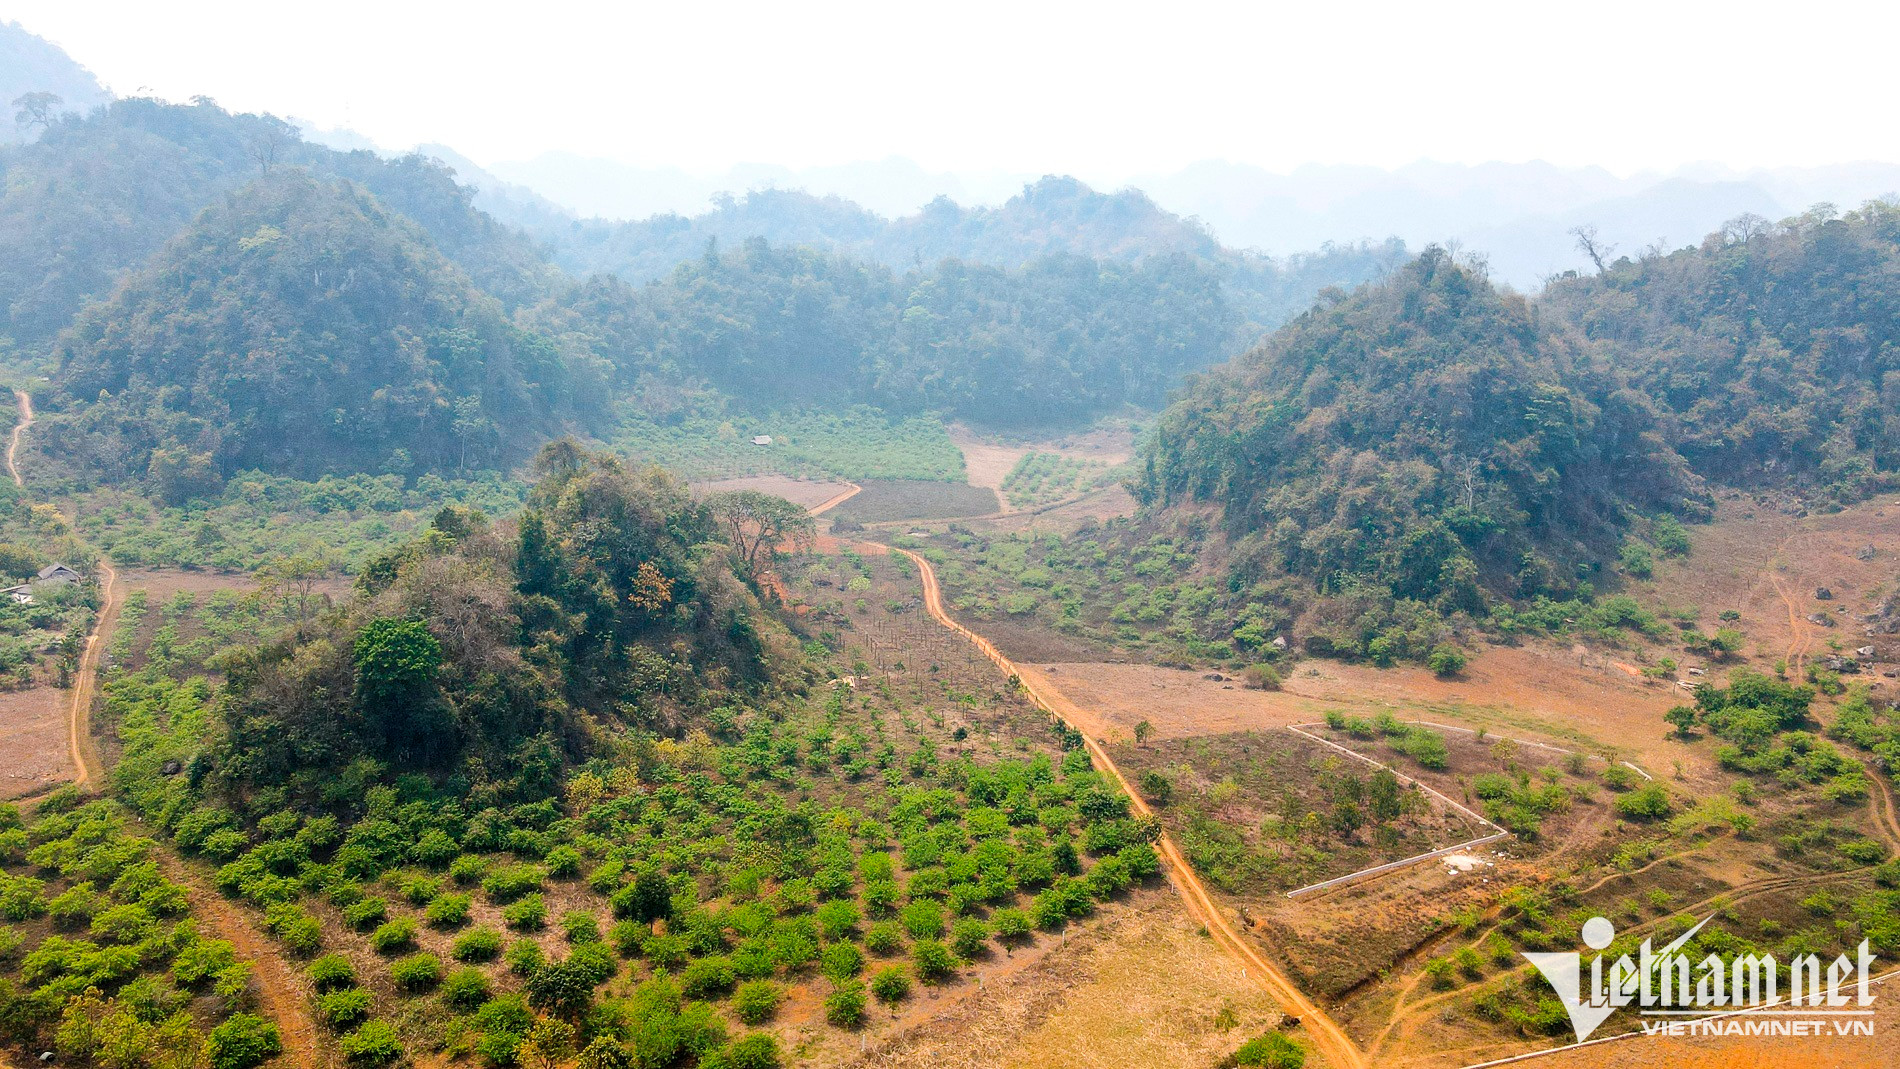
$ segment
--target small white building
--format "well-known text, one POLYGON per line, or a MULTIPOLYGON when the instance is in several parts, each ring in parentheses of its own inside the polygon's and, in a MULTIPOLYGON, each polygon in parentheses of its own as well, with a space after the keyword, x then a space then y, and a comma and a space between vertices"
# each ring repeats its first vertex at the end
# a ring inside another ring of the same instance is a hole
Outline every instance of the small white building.
POLYGON ((769 446, 773 444, 773 438, 768 435, 758 435, 751 439, 752 444, 756 446, 769 446))

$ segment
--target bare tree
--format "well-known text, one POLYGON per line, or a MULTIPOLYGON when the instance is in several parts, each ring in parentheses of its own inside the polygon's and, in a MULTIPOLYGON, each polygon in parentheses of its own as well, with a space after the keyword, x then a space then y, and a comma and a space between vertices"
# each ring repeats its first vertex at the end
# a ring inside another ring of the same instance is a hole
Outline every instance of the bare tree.
POLYGON ((1744 213, 1724 223, 1721 232, 1730 243, 1748 244, 1757 237, 1769 232, 1773 225, 1769 219, 1754 213, 1744 213))
POLYGON ((296 130, 284 121, 268 115, 260 119, 246 139, 245 150, 250 159, 259 166, 261 173, 268 174, 284 150, 299 139, 296 130))
POLYGON ((1614 253, 1616 246, 1602 241, 1595 226, 1591 225, 1581 225, 1573 228, 1568 232, 1576 239, 1577 247, 1589 257, 1600 274, 1607 271, 1607 262, 1614 253))
POLYGON ((1461 505, 1467 509, 1474 507, 1476 490, 1484 462, 1483 457, 1460 454, 1452 454, 1447 461, 1447 470, 1458 486, 1461 505))
POLYGON ((17 109, 15 120, 17 125, 29 129, 36 127, 48 129, 57 118, 63 99, 55 93, 43 91, 25 93, 12 102, 17 109))

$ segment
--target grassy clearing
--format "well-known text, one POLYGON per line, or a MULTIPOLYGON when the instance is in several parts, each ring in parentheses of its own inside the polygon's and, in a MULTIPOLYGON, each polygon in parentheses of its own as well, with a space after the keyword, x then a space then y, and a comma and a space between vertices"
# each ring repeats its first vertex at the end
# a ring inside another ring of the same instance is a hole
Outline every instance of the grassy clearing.
POLYGON ((700 480, 772 474, 852 480, 885 479, 961 482, 965 479, 964 459, 938 418, 925 416, 898 418, 859 405, 844 411, 732 415, 724 419, 692 415, 675 423, 665 424, 629 414, 609 445, 615 452, 634 460, 662 465, 687 479, 700 480), (771 445, 753 445, 754 436, 770 436, 771 445))

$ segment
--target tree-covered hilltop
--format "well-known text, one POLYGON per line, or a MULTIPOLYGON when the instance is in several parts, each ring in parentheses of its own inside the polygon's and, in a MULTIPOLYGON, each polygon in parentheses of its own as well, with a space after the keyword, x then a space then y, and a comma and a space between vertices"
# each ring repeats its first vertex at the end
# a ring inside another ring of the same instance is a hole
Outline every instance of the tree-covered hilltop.
POLYGON ((1617 260, 1596 276, 1556 279, 1543 296, 1543 304, 1573 321, 1602 353, 1668 412, 1664 425, 1675 446, 1700 473, 1727 484, 1789 487, 1847 501, 1894 485, 1900 463, 1900 227, 1900 204, 1876 202, 1842 216, 1825 206, 1779 224, 1744 216, 1695 246, 1669 254, 1617 260))
MULTIPOLYGON (((1653 407, 1549 317, 1433 248, 1385 284, 1323 302, 1248 354, 1192 382, 1168 409, 1144 451, 1139 493, 1148 504, 1187 516, 1211 513, 1221 538, 1222 610, 1229 622, 1252 617, 1282 620, 1308 589, 1329 597, 1482 615, 1497 599, 1568 598, 1616 552, 1624 533, 1638 516, 1698 512, 1706 507, 1697 481, 1663 438, 1653 407)), ((1321 645, 1363 652, 1362 619, 1321 645)))
POLYGON ((709 387, 749 405, 869 403, 900 412, 938 411, 990 426, 1042 426, 1081 420, 1127 405, 1158 405, 1183 373, 1207 366, 1245 342, 1244 328, 1212 270, 1186 257, 1155 257, 1134 264, 1054 256, 1011 270, 951 260, 900 275, 871 263, 800 247, 777 247, 755 240, 684 263, 665 279, 640 290, 602 275, 576 285, 524 318, 536 329, 569 342, 614 366, 634 395, 664 414, 695 388, 709 387))
POLYGON ((599 377, 585 359, 569 360, 552 342, 516 328, 498 305, 436 251, 423 232, 355 185, 282 165, 212 206, 105 301, 91 305, 57 342, 56 405, 73 413, 44 447, 87 459, 95 471, 114 481, 149 476, 174 500, 204 492, 234 470, 251 468, 312 476, 326 472, 437 470, 487 466, 522 455, 569 418, 586 418, 604 402, 599 377))
POLYGON ((342 153, 301 141, 292 127, 270 116, 230 114, 210 102, 175 106, 145 97, 114 102, 86 117, 59 118, 33 144, 0 148, 0 249, 0 330, 31 355, 43 349, 89 299, 105 297, 119 274, 142 265, 203 210, 270 168, 297 165, 324 176, 349 178, 425 228, 438 249, 460 265, 482 288, 512 304, 534 299, 558 276, 528 239, 471 208, 469 191, 457 186, 447 168, 418 156, 385 159, 367 151, 342 153))
MULTIPOLYGON (((655 467, 641 472, 556 442, 536 462, 543 475, 519 520, 502 530, 465 509, 445 508, 422 537, 369 563, 346 607, 305 621, 273 642, 232 655, 220 745, 206 756, 221 779, 236 784, 288 786, 296 796, 318 798, 353 761, 456 778, 463 786, 533 799, 551 794, 563 764, 600 750, 611 735, 633 729, 678 733, 687 717, 701 717, 730 698, 796 679, 797 644, 765 614, 745 582, 754 563, 718 545, 735 539, 712 504, 693 500, 684 487, 655 467)), ((741 533, 757 533, 759 520, 741 517, 741 533)))

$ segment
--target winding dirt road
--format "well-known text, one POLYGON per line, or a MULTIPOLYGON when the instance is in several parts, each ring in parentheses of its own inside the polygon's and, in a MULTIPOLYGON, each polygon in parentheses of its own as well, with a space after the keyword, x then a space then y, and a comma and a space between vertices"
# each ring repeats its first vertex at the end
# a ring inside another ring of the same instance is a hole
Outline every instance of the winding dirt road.
MULTIPOLYGON (((1190 912, 1224 950, 1241 962, 1246 971, 1286 1012, 1299 1018, 1330 1069, 1363 1069, 1369 1062, 1350 1037, 1279 969, 1233 928, 1170 837, 1163 833, 1155 844, 1167 868, 1170 879, 1190 912)), ((917 566, 921 577, 926 611, 935 620, 973 644, 1006 675, 1018 681, 1035 704, 1083 733, 1083 742, 1098 768, 1104 770, 1128 796, 1135 811, 1145 818, 1153 813, 1096 739, 1084 728, 1097 722, 1058 691, 1028 683, 1010 660, 988 640, 954 620, 944 609, 940 585, 929 561, 911 550, 896 549, 917 566)))
MULTIPOLYGON (((279 1024, 284 1044, 283 1064, 300 1069, 317 1069, 327 1064, 317 1040, 318 1029, 299 987, 299 980, 279 949, 271 945, 256 923, 206 885, 199 872, 162 848, 155 855, 169 878, 185 886, 195 915, 209 922, 211 933, 231 943, 240 959, 254 964, 255 989, 265 1016, 279 1024)), ((102 554, 97 563, 102 576, 101 606, 83 652, 72 688, 68 714, 70 751, 75 771, 74 784, 82 789, 99 786, 106 770, 92 738, 90 715, 95 698, 108 635, 116 628, 124 598, 115 567, 102 554)), ((34 422, 30 399, 23 391, 14 391, 22 416, 11 435, 6 456, 8 471, 17 486, 25 486, 15 458, 25 432, 34 422)))

